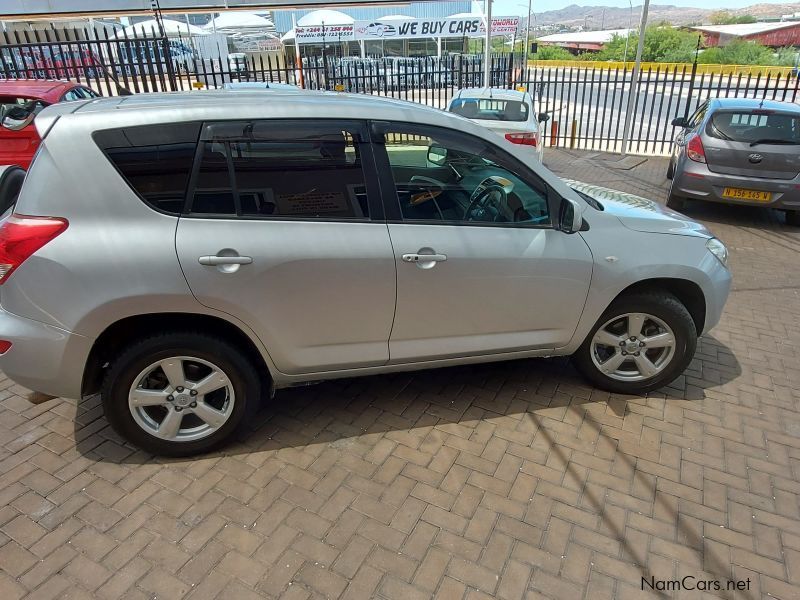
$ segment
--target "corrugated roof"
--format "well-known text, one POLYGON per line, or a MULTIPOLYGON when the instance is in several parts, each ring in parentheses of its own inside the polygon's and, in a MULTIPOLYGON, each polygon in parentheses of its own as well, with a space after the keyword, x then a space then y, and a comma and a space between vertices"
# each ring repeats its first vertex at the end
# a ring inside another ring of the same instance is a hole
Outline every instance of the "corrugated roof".
POLYGON ((783 22, 757 23, 721 25, 703 25, 691 27, 691 29, 713 33, 736 36, 747 36, 779 29, 800 25, 800 21, 787 21, 783 22))
POLYGON ((587 31, 554 34, 538 37, 536 41, 550 43, 603 44, 611 41, 614 35, 626 36, 629 30, 627 29, 617 29, 613 30, 587 31))

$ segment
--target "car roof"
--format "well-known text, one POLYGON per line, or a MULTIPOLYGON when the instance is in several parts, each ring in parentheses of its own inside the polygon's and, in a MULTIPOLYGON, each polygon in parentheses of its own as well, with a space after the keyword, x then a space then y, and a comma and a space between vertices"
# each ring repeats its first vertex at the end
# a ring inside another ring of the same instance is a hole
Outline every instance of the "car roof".
POLYGON ((34 122, 38 130, 46 132, 58 120, 91 132, 116 126, 120 127, 150 124, 211 120, 290 119, 329 119, 390 121, 443 126, 467 131, 479 137, 494 139, 495 134, 465 118, 439 109, 404 100, 338 92, 310 91, 302 93, 292 90, 275 89, 270 91, 241 89, 234 92, 230 90, 217 90, 139 94, 54 104, 41 111, 34 122), (269 103, 264 103, 265 93, 269 94, 269 103))
POLYGON ((460 90, 455 98, 499 99, 523 101, 526 92, 515 90, 492 88, 468 88, 460 90))
POLYGON ((793 103, 770 100, 765 100, 745 98, 716 98, 711 100, 709 108, 713 110, 749 110, 758 109, 800 113, 800 106, 793 103))
POLYGON ((5 95, 15 95, 35 98, 53 102, 58 101, 64 92, 78 86, 74 83, 70 81, 39 79, 9 79, 7 80, 0 80, 0 94, 5 95))
POLYGON ((269 82, 247 81, 243 82, 229 82, 224 84, 223 89, 232 91, 251 90, 275 90, 301 92, 306 92, 308 91, 292 84, 273 82, 269 82))

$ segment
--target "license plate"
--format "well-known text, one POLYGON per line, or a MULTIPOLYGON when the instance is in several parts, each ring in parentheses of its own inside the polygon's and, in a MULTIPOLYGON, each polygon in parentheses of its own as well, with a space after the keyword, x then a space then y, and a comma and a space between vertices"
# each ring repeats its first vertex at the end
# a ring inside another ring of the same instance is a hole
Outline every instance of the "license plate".
POLYGON ((726 187, 723 191, 723 197, 741 200, 745 200, 761 202, 769 202, 771 199, 771 192, 762 191, 738 188, 726 187))

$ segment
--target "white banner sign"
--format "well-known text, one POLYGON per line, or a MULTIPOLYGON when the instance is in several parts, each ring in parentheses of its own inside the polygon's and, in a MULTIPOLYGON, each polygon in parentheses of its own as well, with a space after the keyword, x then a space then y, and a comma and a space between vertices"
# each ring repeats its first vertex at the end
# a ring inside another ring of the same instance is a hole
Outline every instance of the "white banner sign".
MULTIPOLYGON (((485 19, 480 17, 447 17, 443 18, 425 18, 402 20, 367 20, 357 21, 351 25, 297 26, 294 33, 299 43, 316 43, 361 40, 378 40, 428 38, 481 37, 485 35, 485 19)), ((513 35, 517 30, 519 23, 519 17, 492 17, 492 35, 513 35)))
POLYGON ((299 43, 322 43, 344 41, 351 41, 355 39, 354 34, 354 27, 351 23, 350 25, 333 25, 311 26, 298 26, 294 29, 296 38, 299 43))

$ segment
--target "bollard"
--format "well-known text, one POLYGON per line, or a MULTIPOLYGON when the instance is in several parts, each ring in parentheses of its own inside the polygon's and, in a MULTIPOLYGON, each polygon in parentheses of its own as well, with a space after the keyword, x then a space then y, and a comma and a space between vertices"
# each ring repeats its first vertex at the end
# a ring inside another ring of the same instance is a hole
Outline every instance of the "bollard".
POLYGON ((553 147, 557 145, 558 136, 559 130, 559 121, 553 120, 551 124, 550 146, 553 147))
POLYGON ((577 135, 578 125, 577 120, 573 120, 571 125, 570 138, 570 148, 574 148, 577 135))

